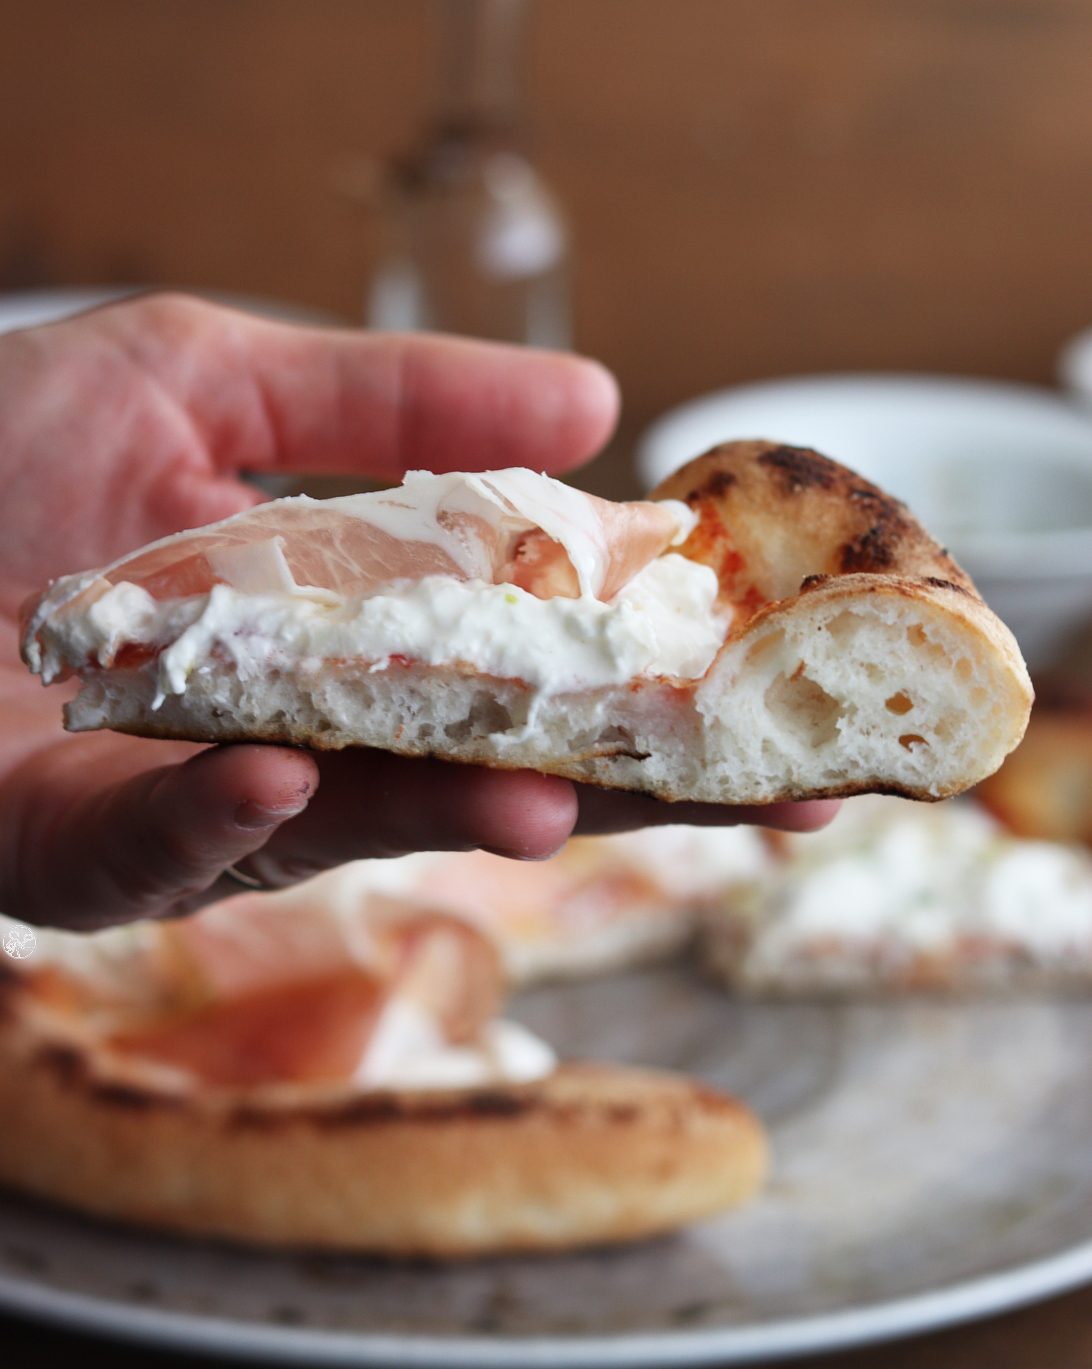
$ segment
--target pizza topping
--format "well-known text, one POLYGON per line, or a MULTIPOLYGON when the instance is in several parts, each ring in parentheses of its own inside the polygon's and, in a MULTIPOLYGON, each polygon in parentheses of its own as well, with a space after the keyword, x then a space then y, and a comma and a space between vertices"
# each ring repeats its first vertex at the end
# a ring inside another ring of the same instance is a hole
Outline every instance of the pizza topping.
POLYGON ((645 671, 688 677, 707 668, 728 624, 709 619, 715 585, 707 571, 664 551, 690 534, 695 518, 681 502, 612 504, 530 471, 518 469, 480 475, 410 473, 401 489, 319 502, 300 497, 268 503, 212 527, 166 539, 100 572, 58 581, 24 613, 24 655, 47 682, 77 671, 136 667, 165 655, 159 669, 159 697, 184 692, 189 672, 215 656, 231 660, 242 674, 311 656, 362 659, 382 666, 395 657, 431 665, 463 665, 551 690, 595 686, 645 671))
POLYGON ((366 1047, 383 1004, 383 985, 378 977, 361 970, 347 970, 337 974, 297 984, 287 983, 255 992, 238 999, 215 1000, 204 1007, 134 1030, 120 1032, 108 1039, 108 1047, 118 1053, 176 1067, 211 1086, 250 1086, 275 1082, 309 1083, 350 1078, 366 1047))
POLYGON ((179 922, 113 929, 87 937, 43 932, 39 964, 23 973, 37 1011, 65 1032, 83 1033, 101 1070, 199 1087, 245 1088, 269 1085, 352 1085, 358 1087, 442 1087, 540 1078, 557 1063, 547 1047, 515 1026, 495 1020, 503 986, 501 966, 492 942, 469 924, 404 899, 337 900, 332 891, 302 886, 280 894, 241 895, 179 922))
POLYGON ((555 1069, 558 1060, 549 1046, 516 1022, 496 1018, 485 1024, 474 1044, 454 1045, 445 1040, 433 1020, 411 1000, 396 996, 388 1002, 353 1079, 366 1088, 470 1088, 497 1082, 522 1083, 545 1077, 555 1069))
POLYGON ((309 1083, 354 1079, 372 1086, 397 1083, 399 1064, 415 1070, 417 1055, 445 1057, 451 1047, 478 1058, 478 1036, 499 1005, 500 977, 494 948, 470 927, 449 917, 416 913, 412 906, 388 909, 388 916, 401 917, 367 937, 366 964, 355 963, 336 942, 335 925, 323 916, 320 900, 309 903, 306 892, 287 919, 244 895, 237 910, 224 904, 217 926, 211 929, 199 917, 178 925, 178 933, 208 979, 210 998, 203 1006, 178 1009, 137 1028, 118 1031, 107 1042, 114 1051, 179 1067, 209 1085, 246 1086, 278 1082, 309 1083), (420 1028, 391 1055, 391 1023, 409 1018, 420 1028), (385 1068, 376 1070, 377 1053, 385 1068))
POLYGON ((261 505, 209 527, 169 537, 98 572, 62 578, 24 612, 28 655, 33 655, 37 631, 56 613, 82 611, 89 589, 94 598, 125 582, 142 590, 156 602, 205 596, 222 584, 247 594, 301 595, 324 603, 367 597, 432 576, 487 583, 513 582, 538 598, 590 596, 606 602, 646 564, 689 533, 695 520, 684 504, 673 501, 616 504, 579 491, 543 475, 519 468, 480 475, 410 472, 399 489, 319 501, 302 496, 261 505))
POLYGON ((192 672, 228 661, 241 680, 262 679, 271 668, 291 668, 302 660, 358 660, 382 669, 395 660, 432 666, 466 666, 492 677, 520 679, 533 689, 553 693, 620 682, 642 673, 693 679, 705 671, 722 643, 730 618, 715 613, 716 577, 710 569, 673 553, 655 558, 606 604, 592 596, 539 598, 512 583, 490 585, 434 576, 367 598, 333 606, 306 595, 247 594, 219 584, 206 597, 160 602, 127 581, 109 588, 82 613, 46 622, 37 634, 40 668, 46 682, 73 670, 120 669, 154 662, 159 697, 184 693, 192 672))
POLYGON ((695 912, 727 887, 762 872, 768 862, 764 841, 754 829, 669 826, 604 837, 574 838, 551 860, 530 864, 505 859, 483 851, 464 853, 423 853, 394 859, 357 862, 317 877, 314 890, 328 898, 364 900, 383 895, 419 900, 482 928, 498 944, 509 978, 516 983, 597 972, 658 957, 686 942, 695 912))

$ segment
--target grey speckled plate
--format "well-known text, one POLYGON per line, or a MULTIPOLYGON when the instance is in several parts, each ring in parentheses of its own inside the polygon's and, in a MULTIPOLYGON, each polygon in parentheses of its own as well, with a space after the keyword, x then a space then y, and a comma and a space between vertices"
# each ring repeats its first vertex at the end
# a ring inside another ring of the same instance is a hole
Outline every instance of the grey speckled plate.
POLYGON ((773 1178, 761 1199, 735 1214, 638 1247, 548 1258, 507 1258, 461 1266, 396 1265, 338 1256, 276 1256, 153 1236, 101 1225, 10 1197, 0 1198, 0 1304, 12 1310, 151 1342, 260 1358, 333 1364, 571 1366, 704 1363, 756 1360, 878 1339, 1012 1307, 1092 1278, 1092 1001, 837 1006, 741 1004, 702 984, 681 967, 531 991, 515 1001, 514 1014, 568 1053, 685 1069, 748 1099, 769 1124, 774 1150, 773 1178))

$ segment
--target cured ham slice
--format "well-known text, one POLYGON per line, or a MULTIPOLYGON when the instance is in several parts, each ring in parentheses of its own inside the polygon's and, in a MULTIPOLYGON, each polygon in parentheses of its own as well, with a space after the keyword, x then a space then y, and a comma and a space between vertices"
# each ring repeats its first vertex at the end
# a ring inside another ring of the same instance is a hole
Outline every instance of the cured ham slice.
POLYGON ((606 600, 694 523, 685 506, 647 503, 613 504, 522 468, 480 475, 409 473, 401 490, 315 501, 303 495, 260 506, 213 526, 168 537, 89 576, 67 576, 25 611, 30 633, 79 595, 83 608, 114 585, 133 584, 159 602, 207 595, 218 584, 249 594, 298 594, 362 599, 387 588, 433 576, 514 584, 538 598, 592 596, 606 600))
POLYGON ((168 1020, 119 1033, 108 1040, 107 1048, 131 1058, 173 1066, 209 1086, 244 1086, 281 1082, 305 1083, 350 1078, 365 1049, 382 1005, 382 984, 374 977, 358 970, 252 993, 241 999, 215 1003, 168 1020))
POLYGON ((611 505, 529 471, 409 477, 401 490, 325 502, 281 501, 154 546, 111 567, 58 581, 26 609, 23 658, 48 681, 76 673, 84 686, 64 716, 72 731, 109 727, 144 735, 203 741, 265 740, 327 748, 361 745, 505 768, 529 768, 666 799, 750 804, 885 791, 928 800, 951 796, 992 773, 1022 737, 1033 695, 1014 637, 981 600, 969 579, 896 500, 818 453, 759 441, 716 448, 675 475, 643 503, 611 505))
POLYGON ((51 933, 42 961, 23 975, 31 994, 46 1014, 92 1032, 101 1072, 144 1078, 150 1065, 174 1069, 174 1087, 220 1087, 348 1081, 367 1064, 370 1046, 392 1011, 426 1024, 432 1046, 474 1046, 499 1007, 504 980, 493 943, 465 921, 429 910, 426 904, 380 897, 338 913, 324 891, 307 885, 282 895, 242 895, 177 923, 147 924, 84 938, 51 933))

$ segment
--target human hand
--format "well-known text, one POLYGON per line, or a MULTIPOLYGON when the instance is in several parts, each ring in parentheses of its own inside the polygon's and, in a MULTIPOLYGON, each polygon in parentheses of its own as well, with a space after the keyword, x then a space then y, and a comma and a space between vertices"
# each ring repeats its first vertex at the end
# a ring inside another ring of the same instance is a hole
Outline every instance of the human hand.
POLYGON ((139 917, 180 914, 239 889, 221 877, 226 866, 240 864, 272 885, 289 883, 346 860, 426 849, 488 849, 519 858, 543 858, 574 831, 607 831, 671 821, 733 823, 749 820, 798 830, 823 825, 836 804, 777 805, 757 810, 658 804, 636 796, 585 791, 557 777, 465 767, 365 751, 321 754, 256 744, 200 748, 102 733, 68 736, 60 726, 61 686, 44 693, 17 659, 18 603, 54 576, 101 565, 160 536, 230 516, 262 499, 239 472, 324 472, 397 479, 408 468, 475 470, 521 465, 556 473, 582 462, 606 440, 617 415, 617 388, 601 366, 572 356, 447 338, 405 337, 284 326, 182 297, 154 296, 94 311, 77 319, 0 338, 0 633, 0 908, 29 922, 87 928, 139 917))

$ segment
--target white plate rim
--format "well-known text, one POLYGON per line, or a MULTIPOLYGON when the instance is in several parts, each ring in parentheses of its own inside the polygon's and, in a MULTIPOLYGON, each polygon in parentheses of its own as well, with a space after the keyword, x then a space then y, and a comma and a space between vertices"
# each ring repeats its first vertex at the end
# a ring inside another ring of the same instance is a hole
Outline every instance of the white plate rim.
POLYGON ((1073 1289, 1092 1280, 1092 1240, 1043 1259, 908 1297, 805 1317, 698 1330, 573 1337, 454 1337, 313 1330, 135 1307, 113 1300, 48 1288, 33 1281, 0 1276, 0 1309, 71 1331, 80 1331, 177 1350, 286 1363, 374 1366, 411 1369, 617 1369, 622 1367, 753 1363, 860 1346, 936 1330, 1012 1310, 1073 1289))

